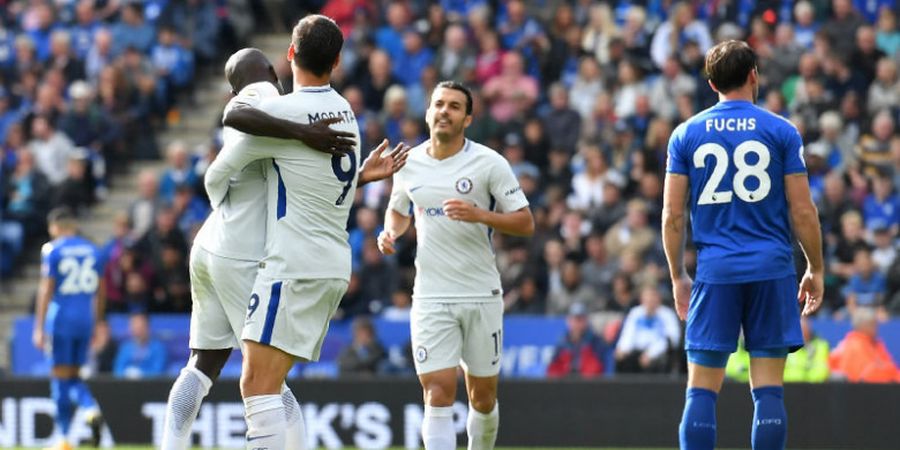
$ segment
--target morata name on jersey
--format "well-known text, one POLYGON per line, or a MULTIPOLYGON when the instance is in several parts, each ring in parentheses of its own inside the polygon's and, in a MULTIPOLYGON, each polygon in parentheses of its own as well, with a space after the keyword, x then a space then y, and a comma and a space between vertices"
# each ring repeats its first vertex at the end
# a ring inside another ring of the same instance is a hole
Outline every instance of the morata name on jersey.
POLYGON ((712 131, 713 129, 718 132, 729 131, 752 131, 756 129, 756 118, 734 118, 712 119, 707 119, 705 122, 706 132, 712 131))
POLYGON ((333 118, 340 118, 342 122, 351 123, 356 122, 356 118, 352 111, 348 110, 342 111, 332 111, 318 112, 314 114, 308 114, 308 119, 309 123, 312 123, 321 120, 333 118))

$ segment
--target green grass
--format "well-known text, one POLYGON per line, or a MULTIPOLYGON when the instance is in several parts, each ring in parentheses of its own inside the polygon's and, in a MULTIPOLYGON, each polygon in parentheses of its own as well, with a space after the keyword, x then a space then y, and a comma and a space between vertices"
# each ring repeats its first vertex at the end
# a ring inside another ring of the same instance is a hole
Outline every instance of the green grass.
MULTIPOLYGON (((549 448, 544 447, 540 448, 536 447, 498 447, 497 450, 577 450, 657 450, 672 450, 670 449, 654 449, 648 448, 644 449, 632 448, 625 449, 592 447, 569 447, 565 448, 561 447, 549 448)), ((153 447, 147 446, 116 446, 115 450, 155 450, 153 447)), ((28 448, 18 447, 9 450, 34 450, 28 448)), ((406 450, 402 447, 392 447, 387 450, 406 450)), ((345 447, 349 450, 355 450, 355 448, 349 447, 345 447)))

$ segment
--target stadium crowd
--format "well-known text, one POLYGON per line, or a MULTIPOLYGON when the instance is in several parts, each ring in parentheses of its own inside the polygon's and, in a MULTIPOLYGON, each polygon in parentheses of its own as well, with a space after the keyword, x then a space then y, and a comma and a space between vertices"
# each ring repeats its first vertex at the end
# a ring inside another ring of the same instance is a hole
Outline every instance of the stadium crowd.
MULTIPOLYGON (((794 122, 803 137, 811 187, 823 224, 827 265, 826 305, 819 314, 842 318, 873 311, 879 320, 900 314, 900 258, 896 258, 900 217, 900 97, 898 8, 894 1, 822 0, 740 2, 448 0, 326 0, 320 12, 337 20, 347 40, 333 85, 349 100, 361 128, 364 154, 384 138, 416 146, 427 138, 424 110, 435 84, 449 78, 474 87, 474 120, 466 135, 497 150, 509 161, 530 202, 536 221, 536 236, 526 240, 494 234, 507 314, 568 315, 568 328, 550 368, 550 376, 603 373, 604 352, 612 351, 621 370, 667 371, 676 369, 681 333, 671 309, 671 295, 659 231, 668 137, 678 123, 718 101, 702 74, 704 53, 715 41, 745 38, 760 55, 760 104, 794 122)), ((123 166, 131 158, 153 156, 155 143, 144 123, 163 125, 172 117, 175 93, 190 89, 194 64, 213 60, 219 49, 212 2, 169 0, 95 10, 71 1, 71 11, 34 1, 17 13, 5 13, 6 31, 1 33, 0 141, 4 142, 4 201, 1 234, 5 256, 38 230, 43 213, 50 204, 89 205, 106 191, 104 167, 123 166)), ((138 173, 139 197, 116 221, 117 231, 107 245, 106 277, 110 311, 186 312, 191 307, 186 259, 192 238, 209 211, 203 190, 203 173, 221 145, 219 128, 205 147, 193 150, 176 141, 165 147, 166 171, 138 173)), ((398 240, 396 256, 382 257, 376 243, 390 190, 389 181, 365 186, 348 223, 354 272, 337 318, 367 316, 408 317, 415 256, 415 233, 398 240)), ((285 59, 270 54, 289 92, 290 70, 285 59)), ((370 368, 375 363, 348 352, 345 359, 370 368)))

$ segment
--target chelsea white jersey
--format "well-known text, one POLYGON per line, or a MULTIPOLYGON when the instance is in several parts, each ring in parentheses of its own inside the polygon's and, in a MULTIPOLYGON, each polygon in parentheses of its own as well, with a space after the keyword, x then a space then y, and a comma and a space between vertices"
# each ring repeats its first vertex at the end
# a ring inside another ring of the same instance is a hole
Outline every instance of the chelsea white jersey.
MULTIPOLYGON (((266 218, 266 202, 267 192, 265 176, 269 162, 260 160, 252 162, 226 180, 226 196, 213 203, 214 209, 202 226, 195 239, 195 244, 214 255, 234 259, 253 261, 259 261, 265 256, 266 218)), ((229 101, 225 108, 226 113, 239 105, 258 107, 262 99, 275 98, 280 95, 276 87, 267 81, 248 85, 229 101)), ((248 146, 268 145, 266 141, 246 134, 226 126, 223 130, 223 147, 217 158, 228 158, 229 153, 243 153, 248 146)))
POLYGON ((460 199, 471 203, 480 208, 502 212, 514 212, 529 205, 507 161, 494 150, 466 139, 463 149, 449 158, 438 160, 427 154, 430 140, 412 149, 405 167, 395 174, 389 207, 405 216, 414 215, 417 239, 416 273, 413 296, 417 299, 439 300, 443 302, 480 302, 502 295, 502 289, 492 244, 492 229, 483 224, 451 220, 444 214, 443 201, 450 199, 460 199))
POLYGON ((269 138, 251 138, 262 141, 265 145, 249 145, 244 151, 225 153, 215 160, 208 171, 206 179, 207 190, 214 205, 223 199, 228 189, 227 179, 253 161, 271 159, 265 163, 266 177, 268 187, 265 240, 265 254, 260 274, 271 279, 340 279, 349 281, 351 269, 351 256, 346 229, 350 208, 353 203, 360 160, 358 124, 348 102, 328 86, 301 88, 288 95, 263 100, 258 108, 275 117, 302 123, 311 123, 324 118, 339 117, 342 121, 331 126, 337 130, 355 134, 356 145, 352 153, 338 157, 316 151, 298 141, 269 138))

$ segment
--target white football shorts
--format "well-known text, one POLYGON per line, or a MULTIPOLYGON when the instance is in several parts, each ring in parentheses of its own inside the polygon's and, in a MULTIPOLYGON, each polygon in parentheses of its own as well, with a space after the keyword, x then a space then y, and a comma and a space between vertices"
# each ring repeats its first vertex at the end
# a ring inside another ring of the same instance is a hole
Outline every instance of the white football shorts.
POLYGON ((242 330, 249 300, 258 269, 258 262, 226 258, 214 255, 196 245, 191 250, 189 266, 192 300, 189 347, 193 349, 211 350, 216 349, 239 348, 239 340, 242 330))
POLYGON ((443 303, 432 300, 413 300, 410 322, 413 355, 417 374, 424 374, 444 369, 457 367, 461 362, 467 374, 478 377, 490 377, 500 374, 503 340, 503 304, 500 298, 488 301, 475 303, 467 302, 443 303))
POLYGON ((242 339, 272 346, 301 359, 309 361, 318 360, 323 342, 331 320, 348 286, 347 281, 339 279, 321 279, 275 280, 260 276, 255 282, 246 312, 242 339))

